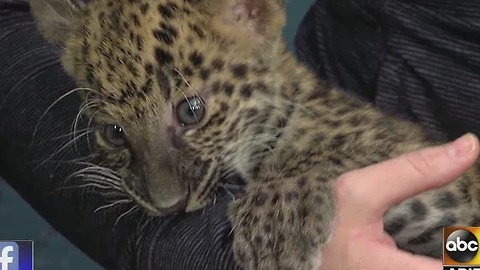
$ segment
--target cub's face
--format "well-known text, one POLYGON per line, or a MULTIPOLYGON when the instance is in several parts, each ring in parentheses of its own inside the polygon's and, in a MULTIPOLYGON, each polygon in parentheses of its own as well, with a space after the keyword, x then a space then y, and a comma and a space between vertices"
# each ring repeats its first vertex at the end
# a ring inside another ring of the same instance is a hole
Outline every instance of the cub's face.
MULTIPOLYGON (((219 179, 233 173, 248 175, 266 151, 266 145, 275 139, 275 129, 268 124, 270 114, 276 109, 271 99, 278 90, 279 79, 272 60, 280 47, 280 34, 284 21, 281 4, 275 0, 208 0, 202 1, 166 0, 146 0, 140 1, 114 0, 108 1, 92 1, 71 6, 77 15, 67 26, 70 31, 62 42, 65 48, 63 60, 65 68, 85 90, 83 95, 88 114, 94 120, 99 165, 116 172, 122 188, 129 196, 153 214, 164 215, 180 211, 193 211, 206 205, 213 198, 219 179)), ((46 19, 37 14, 40 27, 46 19)), ((32 3, 34 14, 36 3, 32 3)))

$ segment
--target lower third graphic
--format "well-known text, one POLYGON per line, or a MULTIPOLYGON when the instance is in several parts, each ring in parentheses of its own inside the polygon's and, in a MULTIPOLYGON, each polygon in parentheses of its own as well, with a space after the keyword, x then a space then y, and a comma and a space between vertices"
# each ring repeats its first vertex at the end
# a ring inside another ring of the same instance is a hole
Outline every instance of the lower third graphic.
POLYGON ((25 240, 20 241, 0 241, 0 270, 33 270, 33 241, 25 240))

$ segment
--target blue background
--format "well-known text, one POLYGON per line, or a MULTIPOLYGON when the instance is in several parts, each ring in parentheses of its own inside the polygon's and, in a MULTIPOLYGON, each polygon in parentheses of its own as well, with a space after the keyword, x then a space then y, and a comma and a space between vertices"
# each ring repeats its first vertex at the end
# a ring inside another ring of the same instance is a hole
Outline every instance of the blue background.
POLYGON ((33 245, 32 241, 15 241, 19 247, 19 253, 20 261, 19 270, 32 270, 33 258, 34 254, 32 252, 33 245))
MULTIPOLYGON (((0 240, 17 239, 31 239, 35 240, 34 248, 35 256, 35 270, 55 270, 59 269, 66 270, 95 270, 103 269, 86 256, 52 228, 24 201, 0 178, 0 240)), ((285 30, 285 35, 289 44, 289 48, 293 50, 293 39, 298 25, 307 10, 314 0, 291 0, 287 5, 287 26, 285 30)))

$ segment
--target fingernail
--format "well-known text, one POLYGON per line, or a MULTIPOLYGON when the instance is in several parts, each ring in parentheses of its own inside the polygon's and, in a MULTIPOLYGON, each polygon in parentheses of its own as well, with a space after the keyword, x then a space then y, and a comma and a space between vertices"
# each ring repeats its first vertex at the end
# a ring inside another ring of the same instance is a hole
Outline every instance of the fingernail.
POLYGON ((475 142, 476 138, 473 134, 469 133, 467 133, 453 142, 449 147, 449 153, 452 158, 460 158, 467 157, 474 151, 475 147, 475 142))

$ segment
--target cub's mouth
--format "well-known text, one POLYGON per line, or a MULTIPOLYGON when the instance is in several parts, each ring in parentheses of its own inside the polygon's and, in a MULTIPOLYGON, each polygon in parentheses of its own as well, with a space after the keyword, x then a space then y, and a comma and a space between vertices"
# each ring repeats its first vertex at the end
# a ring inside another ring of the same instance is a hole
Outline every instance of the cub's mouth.
POLYGON ((168 202, 164 201, 160 202, 156 202, 149 192, 146 186, 142 191, 135 185, 135 181, 123 181, 121 186, 124 191, 134 202, 145 210, 149 215, 154 216, 164 216, 176 214, 181 214, 187 212, 187 206, 189 202, 190 194, 190 188, 186 188, 185 193, 180 196, 176 197, 172 200, 168 202))
MULTIPOLYGON (((203 170, 198 170, 198 177, 179 173, 169 174, 167 169, 163 170, 159 170, 160 173, 153 174, 153 177, 140 177, 132 172, 128 172, 121 182, 120 186, 124 191, 137 205, 145 210, 150 216, 162 216, 194 212, 205 207, 211 202, 215 202, 218 192, 226 179, 222 177, 226 171, 222 166, 205 166, 203 170)), ((230 173, 229 178, 236 174, 230 173)))

